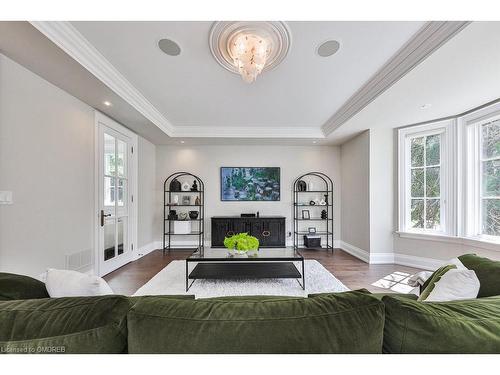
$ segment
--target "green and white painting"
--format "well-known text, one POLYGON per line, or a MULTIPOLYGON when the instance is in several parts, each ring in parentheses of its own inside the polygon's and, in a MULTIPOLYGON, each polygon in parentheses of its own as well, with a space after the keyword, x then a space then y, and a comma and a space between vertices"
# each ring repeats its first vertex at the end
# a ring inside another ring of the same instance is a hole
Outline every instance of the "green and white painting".
POLYGON ((280 201, 280 167, 221 167, 221 201, 280 201))

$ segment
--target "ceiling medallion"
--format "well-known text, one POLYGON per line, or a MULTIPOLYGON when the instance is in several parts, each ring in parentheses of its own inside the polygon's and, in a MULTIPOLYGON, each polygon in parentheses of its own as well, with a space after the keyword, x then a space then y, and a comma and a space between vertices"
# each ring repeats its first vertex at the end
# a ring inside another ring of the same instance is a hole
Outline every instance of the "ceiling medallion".
POLYGON ((289 50, 291 42, 291 37, 289 29, 284 22, 252 22, 248 21, 228 22, 215 22, 211 30, 209 43, 211 51, 216 61, 226 69, 230 71, 241 75, 244 81, 248 83, 254 82, 259 74, 274 68, 285 58, 289 50))

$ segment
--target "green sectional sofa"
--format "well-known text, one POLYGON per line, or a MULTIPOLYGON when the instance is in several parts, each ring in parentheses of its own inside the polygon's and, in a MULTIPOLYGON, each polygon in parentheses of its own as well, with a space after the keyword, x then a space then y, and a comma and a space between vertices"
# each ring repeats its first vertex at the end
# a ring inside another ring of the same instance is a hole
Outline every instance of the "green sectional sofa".
POLYGON ((500 263, 468 254, 460 258, 465 266, 475 270, 481 282, 480 298, 466 301, 425 303, 417 301, 415 296, 372 294, 365 290, 311 295, 307 298, 281 297, 232 297, 201 299, 196 300, 191 296, 159 296, 129 297, 113 295, 94 297, 48 298, 44 284, 28 277, 9 274, 0 274, 0 353, 434 353, 500 353, 500 263))

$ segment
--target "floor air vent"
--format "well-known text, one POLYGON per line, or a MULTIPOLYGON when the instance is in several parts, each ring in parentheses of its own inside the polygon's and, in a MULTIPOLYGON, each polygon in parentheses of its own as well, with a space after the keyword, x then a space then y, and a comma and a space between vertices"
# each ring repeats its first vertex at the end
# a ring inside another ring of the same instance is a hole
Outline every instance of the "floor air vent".
POLYGON ((69 254, 66 255, 66 269, 79 271, 84 270, 92 265, 92 249, 87 249, 89 250, 85 250, 69 254))

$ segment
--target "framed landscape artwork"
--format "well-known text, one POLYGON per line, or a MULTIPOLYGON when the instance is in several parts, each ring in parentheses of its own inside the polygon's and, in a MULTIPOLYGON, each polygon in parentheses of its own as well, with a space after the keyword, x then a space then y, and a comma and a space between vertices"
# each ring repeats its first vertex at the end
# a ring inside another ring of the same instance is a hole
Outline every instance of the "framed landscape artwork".
POLYGON ((221 201, 280 201, 280 167, 221 167, 221 201))

